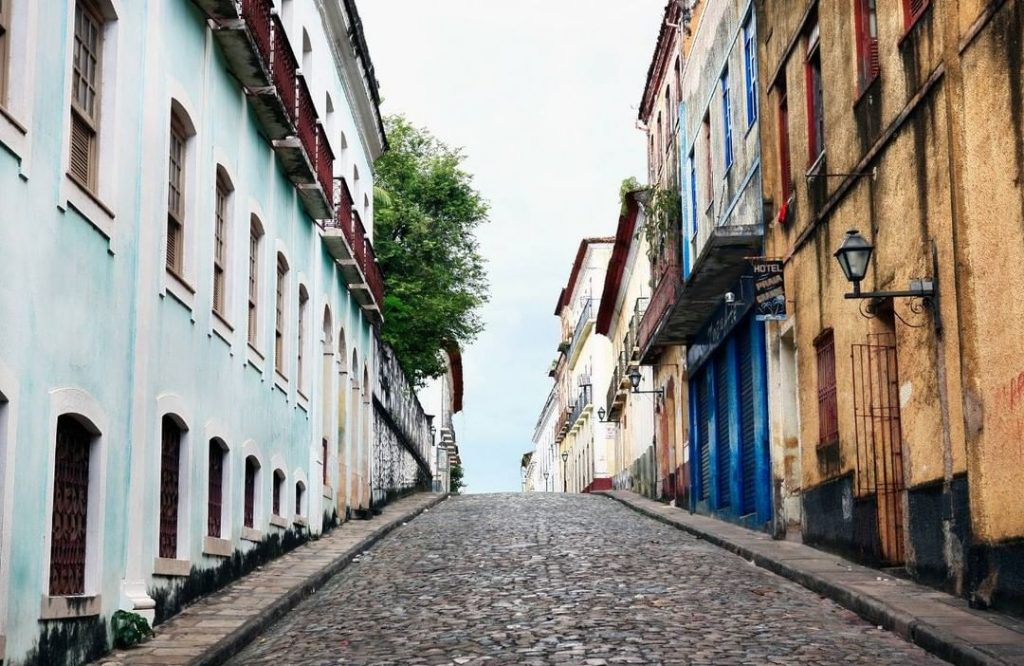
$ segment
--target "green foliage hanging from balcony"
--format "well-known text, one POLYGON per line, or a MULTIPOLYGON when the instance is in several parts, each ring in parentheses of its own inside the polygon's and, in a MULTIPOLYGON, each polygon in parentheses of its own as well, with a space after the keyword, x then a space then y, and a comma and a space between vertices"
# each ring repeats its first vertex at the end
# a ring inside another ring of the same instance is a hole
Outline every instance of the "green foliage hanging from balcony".
POLYGON ((464 349, 484 328, 478 311, 488 299, 488 279, 475 234, 476 227, 487 221, 489 206, 472 186, 472 176, 463 169, 464 154, 436 139, 425 129, 414 126, 401 115, 385 119, 390 148, 376 163, 374 248, 384 276, 386 290, 382 338, 393 347, 404 370, 416 385, 443 374, 447 368, 441 351, 451 342, 464 349))
POLYGON ((650 261, 655 262, 662 256, 666 246, 666 241, 673 239, 679 234, 682 216, 680 193, 674 189, 663 188, 656 185, 643 186, 633 176, 623 180, 620 189, 621 214, 626 214, 627 208, 626 197, 633 192, 646 199, 644 231, 648 245, 648 253, 650 261))

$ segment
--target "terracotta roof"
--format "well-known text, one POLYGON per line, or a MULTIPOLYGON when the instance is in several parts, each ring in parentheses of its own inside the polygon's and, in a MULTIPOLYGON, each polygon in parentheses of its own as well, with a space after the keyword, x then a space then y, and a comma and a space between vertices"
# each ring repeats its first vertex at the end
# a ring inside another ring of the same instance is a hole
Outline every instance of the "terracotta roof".
POLYGON ((635 197, 635 193, 631 192, 626 197, 626 213, 620 216, 613 250, 606 275, 596 322, 596 330, 598 334, 604 335, 608 334, 628 256, 633 242, 639 207, 635 197))

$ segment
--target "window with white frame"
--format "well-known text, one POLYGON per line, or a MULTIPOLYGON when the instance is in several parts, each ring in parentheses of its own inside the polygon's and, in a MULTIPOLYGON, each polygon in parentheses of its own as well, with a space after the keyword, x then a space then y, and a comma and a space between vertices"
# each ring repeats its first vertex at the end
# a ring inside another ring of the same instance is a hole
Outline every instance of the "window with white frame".
POLYGON ((287 279, 289 267, 283 254, 277 253, 277 274, 275 303, 276 307, 275 314, 275 368, 280 375, 286 376, 285 349, 285 319, 287 295, 287 279))
POLYGON ((297 385, 300 392, 305 391, 305 354, 306 334, 308 303, 309 297, 305 286, 300 286, 299 291, 297 361, 297 385))
POLYGON ((260 254, 263 235, 263 226, 254 214, 250 219, 248 289, 247 339, 250 346, 258 349, 258 320, 259 298, 260 254))
POLYGON ((72 78, 69 174, 82 186, 94 193, 97 188, 98 137, 100 128, 101 74, 103 49, 104 19, 95 6, 84 0, 78 0, 75 5, 74 36, 72 59, 72 78))
POLYGON ((227 315, 227 262, 230 234, 229 230, 230 216, 230 203, 232 192, 231 183, 222 167, 218 166, 215 190, 214 241, 213 278, 213 311, 225 319, 227 315))
POLYGON ((167 225, 166 232, 166 268, 178 276, 183 278, 185 271, 186 194, 185 189, 187 182, 187 146, 190 135, 187 122, 176 109, 171 115, 169 149, 167 225))

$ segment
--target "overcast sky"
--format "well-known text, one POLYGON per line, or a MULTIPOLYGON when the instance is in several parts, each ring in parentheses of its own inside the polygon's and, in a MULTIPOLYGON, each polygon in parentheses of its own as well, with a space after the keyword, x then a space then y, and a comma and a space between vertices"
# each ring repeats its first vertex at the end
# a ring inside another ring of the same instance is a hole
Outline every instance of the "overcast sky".
POLYGON ((358 3, 387 114, 402 113, 450 145, 463 147, 476 187, 491 204, 491 221, 478 233, 491 280, 491 301, 482 313, 487 329, 465 354, 465 409, 455 422, 469 492, 511 491, 520 489, 519 460, 531 448, 532 431, 553 382, 545 374, 558 345, 558 323, 553 313, 559 291, 566 282, 581 237, 614 234, 617 223, 619 183, 630 175, 643 180, 645 153, 643 134, 636 128, 637 111, 665 2, 661 0, 363 0, 358 3))

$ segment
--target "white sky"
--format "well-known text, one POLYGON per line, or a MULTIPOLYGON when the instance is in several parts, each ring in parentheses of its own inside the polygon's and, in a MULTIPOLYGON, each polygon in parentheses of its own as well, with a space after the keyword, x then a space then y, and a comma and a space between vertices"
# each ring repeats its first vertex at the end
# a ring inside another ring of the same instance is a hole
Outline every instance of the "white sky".
POLYGON ((387 114, 401 113, 450 145, 463 147, 476 187, 491 204, 491 222, 478 232, 491 280, 491 301, 483 313, 487 329, 465 354, 465 411, 455 421, 469 492, 511 491, 520 489, 520 457, 531 448, 534 425, 553 382, 545 374, 558 345, 558 323, 552 312, 582 236, 613 235, 617 224, 619 183, 631 175, 643 180, 645 153, 643 134, 636 128, 637 110, 665 4, 664 0, 363 0, 358 3, 387 114))

